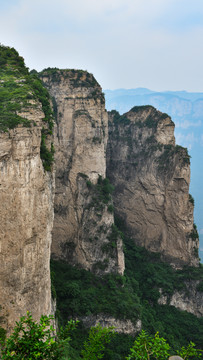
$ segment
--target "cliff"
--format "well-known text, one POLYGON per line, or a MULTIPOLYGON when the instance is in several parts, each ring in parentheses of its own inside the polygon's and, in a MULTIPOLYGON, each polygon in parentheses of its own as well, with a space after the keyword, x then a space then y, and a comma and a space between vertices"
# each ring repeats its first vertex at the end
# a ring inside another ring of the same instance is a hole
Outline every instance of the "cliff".
POLYGON ((122 248, 122 241, 115 229, 113 216, 111 195, 112 187, 105 178, 106 174, 106 149, 108 133, 108 118, 103 94, 101 88, 92 75, 84 71, 48 69, 39 74, 42 80, 52 96, 56 115, 55 146, 56 180, 56 189, 54 210, 55 214, 53 231, 52 258, 67 261, 72 264, 77 264, 96 273, 102 273, 117 272, 122 274, 124 270, 124 256, 122 248))
MULTIPOLYGON (((188 311, 200 317, 202 313, 202 272, 198 257, 198 235, 193 222, 194 199, 188 194, 190 178, 190 160, 186 149, 175 145, 174 125, 169 116, 158 111, 151 106, 135 107, 121 117, 115 110, 107 114, 101 88, 92 75, 80 70, 46 69, 37 76, 35 71, 30 74, 25 67, 23 60, 14 49, 0 47, 1 80, 0 85, 0 137, 1 195, 0 210, 1 222, 0 255, 1 266, 0 273, 0 325, 10 332, 16 320, 29 309, 37 320, 41 314, 51 314, 50 247, 52 254, 53 288, 57 295, 57 306, 65 320, 70 316, 79 317, 87 327, 100 321, 104 324, 115 324, 119 332, 134 333, 143 326, 157 332, 157 324, 161 323, 161 329, 168 332, 172 309, 168 310, 167 304, 188 311), (186 273, 173 270, 186 265, 196 266, 194 278, 186 273), (125 236, 117 229, 124 224, 125 236), (161 310, 170 319, 161 319, 161 310), (125 267, 124 250, 126 263, 125 277, 123 276, 125 267), (52 109, 56 122, 54 126, 52 109), (156 252, 161 254, 162 262, 156 252)), ((175 317, 182 317, 177 311, 175 317)))
POLYGON ((172 295, 168 296, 167 295, 163 295, 161 289, 160 292, 160 297, 158 300, 158 304, 162 305, 166 305, 168 304, 175 307, 180 310, 189 312, 200 318, 203 316, 203 295, 202 291, 198 291, 199 280, 195 281, 196 280, 186 280, 185 283, 186 289, 184 290, 174 291, 172 295))
POLYGON ((9 333, 21 315, 25 315, 27 311, 31 311, 35 319, 39 320, 41 314, 51 314, 50 256, 51 236, 53 221, 54 176, 52 171, 45 171, 44 166, 48 165, 45 160, 43 167, 42 158, 44 154, 43 149, 49 154, 51 135, 45 137, 46 129, 49 133, 49 124, 45 120, 45 114, 34 84, 40 89, 40 82, 30 78, 22 60, 15 50, 1 47, 1 69, 1 82, 0 93, 1 101, 0 124, 0 192, 1 196, 0 207, 1 228, 0 235, 0 326, 5 328, 9 333), (42 132, 45 138, 42 142, 42 132))
POLYGON ((174 130, 174 125, 169 116, 158 111, 151 106, 133 107, 129 112, 121 116, 115 111, 109 112, 109 137, 107 153, 107 175, 115 188, 113 197, 116 215, 124 221, 128 233, 138 245, 143 246, 153 252, 159 252, 164 260, 178 268, 184 265, 196 266, 199 264, 198 251, 199 241, 196 229, 193 224, 193 199, 189 194, 190 172, 190 160, 186 149, 175 145, 174 130))

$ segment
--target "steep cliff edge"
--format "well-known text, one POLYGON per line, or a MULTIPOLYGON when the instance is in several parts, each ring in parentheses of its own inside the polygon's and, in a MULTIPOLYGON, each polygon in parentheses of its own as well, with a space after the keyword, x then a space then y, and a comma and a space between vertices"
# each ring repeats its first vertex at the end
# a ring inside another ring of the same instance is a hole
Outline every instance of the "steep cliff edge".
POLYGON ((53 220, 53 209, 54 179, 52 171, 47 172, 43 167, 51 167, 51 152, 49 151, 51 139, 50 128, 52 124, 51 118, 47 119, 49 105, 48 94, 43 88, 39 80, 30 77, 22 59, 14 49, 5 48, 1 46, 1 70, 0 97, 1 101, 0 122, 0 194, 1 198, 0 205, 0 216, 1 220, 0 239, 0 326, 5 328, 9 333, 13 328, 17 320, 28 311, 32 312, 34 318, 38 321, 42 314, 51 314, 50 268, 50 257, 51 235, 53 220), (41 97, 40 90, 44 95, 44 102, 40 101, 41 97), (47 105, 47 111, 42 110, 47 105))
POLYGON ((112 187, 105 178, 106 174, 106 148, 108 132, 108 118, 105 108, 104 96, 99 85, 91 74, 81 70, 69 70, 47 69, 39 74, 43 82, 48 89, 52 97, 55 111, 57 124, 55 134, 56 187, 55 202, 55 215, 53 232, 52 255, 54 259, 61 259, 73 264, 77 264, 86 269, 99 273, 117 272, 122 274, 124 270, 124 257, 122 247, 122 241, 114 225, 111 196, 112 187))
POLYGON ((190 169, 190 162, 187 150, 179 146, 175 146, 174 125, 169 116, 158 111, 151 106, 133 107, 129 112, 121 116, 115 111, 109 112, 109 137, 107 153, 107 176, 115 187, 113 198, 115 205, 115 212, 125 223, 128 232, 137 244, 144 247, 153 252, 160 252, 163 258, 177 268, 186 265, 197 266, 199 262, 198 253, 199 238, 193 223, 193 198, 189 195, 190 169))

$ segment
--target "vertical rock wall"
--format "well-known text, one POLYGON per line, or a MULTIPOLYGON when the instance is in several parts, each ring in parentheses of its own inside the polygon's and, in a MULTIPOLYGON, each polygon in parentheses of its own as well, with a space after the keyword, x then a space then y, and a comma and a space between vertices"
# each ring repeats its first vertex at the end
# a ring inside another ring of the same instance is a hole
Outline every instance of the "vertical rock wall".
POLYGON ((0 199, 0 217, 1 221, 0 234, 0 326, 4 327, 9 333, 12 329, 19 317, 26 314, 29 310, 37 321, 42 314, 51 314, 50 272, 49 267, 50 257, 51 235, 53 220, 53 206, 54 184, 53 174, 44 170, 40 156, 41 132, 43 124, 44 113, 39 103, 35 102, 31 108, 27 108, 25 113, 21 115, 32 121, 31 127, 25 128, 20 125, 16 128, 5 133, 0 132, 0 199))
POLYGON ((190 162, 186 149, 175 146, 174 125, 170 118, 165 114, 161 113, 151 106, 145 106, 134 108, 122 116, 113 110, 109 115, 109 137, 107 157, 107 175, 115 187, 114 200, 116 213, 125 223, 129 234, 139 246, 143 246, 154 252, 160 252, 163 258, 175 266, 180 267, 185 264, 195 266, 199 264, 198 251, 198 236, 193 224, 193 201, 189 194, 190 172, 190 162))
POLYGON ((55 215, 53 233, 52 256, 56 259, 61 259, 73 264, 78 264, 84 268, 100 273, 113 272, 124 273, 124 257, 122 247, 122 241, 119 234, 115 234, 111 200, 108 192, 109 186, 104 180, 106 173, 106 150, 108 131, 108 117, 105 109, 104 98, 99 85, 91 74, 83 71, 47 69, 41 73, 41 78, 53 98, 57 124, 55 135, 56 186, 55 203, 55 215))

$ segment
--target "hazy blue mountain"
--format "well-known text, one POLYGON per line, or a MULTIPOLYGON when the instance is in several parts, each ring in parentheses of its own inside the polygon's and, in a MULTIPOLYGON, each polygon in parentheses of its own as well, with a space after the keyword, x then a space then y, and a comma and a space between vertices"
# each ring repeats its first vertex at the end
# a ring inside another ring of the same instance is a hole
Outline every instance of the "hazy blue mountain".
POLYGON ((158 92, 143 88, 138 88, 134 89, 127 89, 105 90, 106 104, 107 111, 115 109, 122 114, 130 110, 133 106, 140 105, 151 105, 161 111, 170 115, 176 126, 175 130, 176 142, 178 144, 188 148, 191 159, 191 181, 190 192, 195 200, 195 223, 197 224, 200 235, 200 256, 203 263, 203 178, 203 93, 194 93, 183 91, 170 91, 158 92))

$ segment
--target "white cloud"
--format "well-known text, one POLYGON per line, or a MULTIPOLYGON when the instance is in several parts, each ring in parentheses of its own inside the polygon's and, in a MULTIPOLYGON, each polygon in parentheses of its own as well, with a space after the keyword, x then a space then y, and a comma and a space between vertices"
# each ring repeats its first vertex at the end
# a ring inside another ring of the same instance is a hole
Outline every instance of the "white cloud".
POLYGON ((179 132, 177 132, 175 138, 176 136, 176 143, 184 147, 187 147, 189 151, 190 149, 191 151, 191 149, 196 142, 198 142, 198 138, 193 134, 195 133, 190 133, 186 135, 179 132))
MULTIPOLYGON (((199 234, 203 234, 203 229, 200 229, 199 232, 199 234)), ((202 250, 203 252, 203 249, 202 250)))
MULTIPOLYGON (((202 71, 203 53, 202 41, 203 35, 203 28, 200 24, 188 28, 184 26, 184 31, 176 31, 165 23, 174 19, 176 13, 176 21, 178 25, 178 19, 189 16, 189 0, 183 0, 133 0, 60 0, 56 1, 50 0, 13 0, 13 6, 3 8, 0 12, 0 30, 2 44, 13 46, 25 57, 27 65, 31 68, 41 69, 48 66, 84 68, 92 72, 104 88, 133 87, 147 87, 156 90, 188 90, 199 91, 203 90, 203 75, 202 71)), ((198 11, 202 3, 197 0, 193 0, 191 7, 198 11)))
POLYGON ((177 128, 181 128, 186 129, 190 127, 199 127, 203 124, 202 123, 200 120, 196 122, 192 122, 187 120, 179 122, 176 122, 176 126, 177 128))

